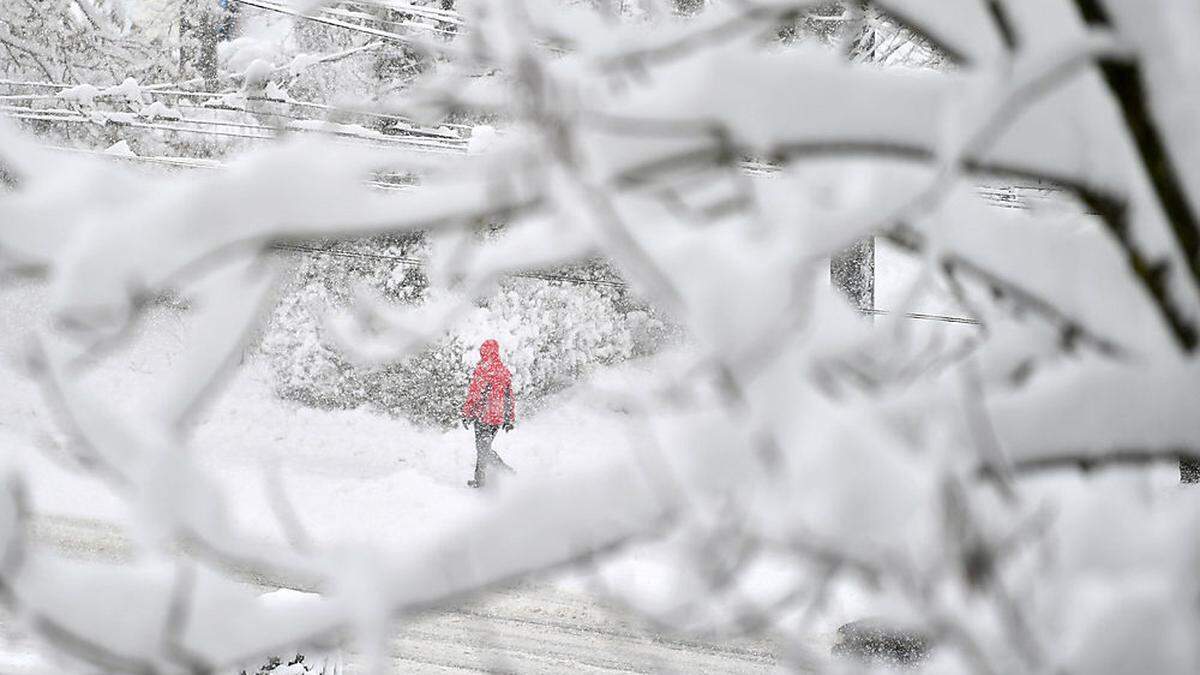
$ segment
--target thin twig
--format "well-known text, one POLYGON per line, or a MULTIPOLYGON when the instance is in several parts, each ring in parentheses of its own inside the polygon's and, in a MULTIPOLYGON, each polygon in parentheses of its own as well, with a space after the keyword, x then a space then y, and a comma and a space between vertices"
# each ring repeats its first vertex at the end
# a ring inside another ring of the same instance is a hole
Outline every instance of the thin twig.
MULTIPOLYGON (((1110 467, 1125 466, 1142 466, 1159 463, 1182 461, 1200 463, 1200 451, 1191 448, 1177 447, 1158 449, 1138 449, 1134 448, 1106 450, 1093 453, 1077 453, 1047 454, 1034 457, 1020 458, 1012 460, 1012 469, 1015 476, 1033 475, 1049 471, 1062 470, 1077 470, 1085 473, 1110 467)), ((981 468, 978 472, 982 475, 986 469, 981 468)))

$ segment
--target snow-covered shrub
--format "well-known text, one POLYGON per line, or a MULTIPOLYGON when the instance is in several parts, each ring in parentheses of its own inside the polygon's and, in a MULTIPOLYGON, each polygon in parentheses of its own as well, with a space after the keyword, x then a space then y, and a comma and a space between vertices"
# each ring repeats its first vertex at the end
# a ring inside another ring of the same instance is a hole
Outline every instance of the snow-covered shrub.
MULTIPOLYGON (((378 258, 308 254, 299 261, 294 281, 277 306, 259 345, 274 371, 276 391, 283 397, 322 407, 352 407, 368 405, 424 423, 448 425, 456 423, 466 385, 483 339, 494 338, 500 341, 502 356, 513 374, 514 390, 522 409, 536 408, 539 400, 573 383, 592 368, 651 353, 677 334, 651 310, 627 300, 621 286, 591 284, 584 272, 571 271, 571 282, 544 278, 511 278, 434 342, 399 361, 380 365, 359 365, 340 352, 321 318, 330 309, 345 306, 354 286, 363 284, 395 302, 412 305, 423 302, 428 282, 419 266, 378 258)), ((389 245, 366 244, 374 256, 409 256, 422 249, 419 238, 389 245)))
POLYGON ((666 324, 644 309, 621 310, 615 292, 605 288, 515 277, 503 283, 501 289, 461 321, 450 328, 444 337, 417 353, 385 368, 355 373, 370 403, 420 421, 452 424, 458 419, 462 398, 482 340, 492 338, 500 341, 502 357, 513 374, 514 391, 523 415, 536 408, 545 397, 576 382, 591 369, 651 352, 663 343, 654 339, 667 335, 666 324))
POLYGON ((348 407, 361 400, 361 391, 356 388, 356 378, 352 377, 352 368, 324 338, 320 318, 320 307, 328 300, 315 285, 299 285, 283 295, 275 309, 270 323, 260 342, 261 351, 268 359, 275 377, 275 388, 280 396, 316 406, 329 407, 348 407))
POLYGON ((402 415, 418 423, 450 425, 457 421, 470 371, 463 363, 463 355, 472 349, 458 335, 449 335, 400 361, 384 366, 354 370, 352 375, 359 384, 360 397, 357 401, 398 415, 402 415))
POLYGON ((369 401, 379 390, 367 385, 362 373, 343 357, 328 338, 322 324, 322 316, 328 308, 347 305, 354 286, 365 285, 383 292, 390 300, 411 303, 421 298, 427 283, 418 269, 406 263, 392 264, 381 258, 360 256, 365 246, 369 255, 406 258, 421 248, 421 237, 398 237, 373 240, 353 247, 340 247, 321 254, 321 246, 285 253, 292 258, 292 272, 259 342, 260 350, 268 360, 275 376, 275 389, 283 397, 322 407, 354 407, 369 401))
POLYGON ((470 348, 463 359, 472 365, 477 358, 478 345, 489 336, 499 340, 505 361, 513 373, 515 391, 528 406, 576 381, 593 367, 617 362, 635 356, 635 334, 648 332, 647 325, 656 321, 643 310, 621 311, 614 291, 601 287, 516 278, 511 280, 478 312, 457 328, 468 342, 470 348))

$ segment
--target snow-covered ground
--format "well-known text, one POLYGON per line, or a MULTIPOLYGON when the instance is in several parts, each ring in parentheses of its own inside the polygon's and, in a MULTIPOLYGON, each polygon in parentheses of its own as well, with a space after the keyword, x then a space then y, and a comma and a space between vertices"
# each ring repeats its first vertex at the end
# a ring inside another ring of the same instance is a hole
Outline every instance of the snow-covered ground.
MULTIPOLYGON (((277 467, 284 475, 287 489, 315 538, 329 542, 352 540, 399 545, 418 530, 437 527, 479 505, 482 495, 465 488, 475 462, 472 431, 429 429, 369 409, 321 410, 278 399, 272 392, 269 371, 250 356, 197 424, 192 448, 200 462, 225 486, 240 523, 262 536, 283 540, 262 489, 267 472, 277 467)), ((7 327, 0 341, 0 365, 6 384, 0 394, 0 432, 8 444, 26 450, 21 454, 33 471, 33 499, 39 512, 105 520, 122 520, 123 506, 101 485, 47 458, 55 454, 29 448, 29 439, 45 438, 52 427, 35 384, 17 373, 28 329, 44 315, 43 288, 12 284, 0 290, 0 325, 7 327)), ((529 415, 523 415, 516 431, 498 434, 495 449, 519 472, 521 480, 552 480, 585 464, 610 459, 629 448, 628 430, 617 414, 569 392, 529 415)), ((153 377, 167 371, 185 345, 187 313, 166 307, 152 311, 129 346, 109 356, 88 378, 97 391, 112 392, 116 404, 133 410, 151 396, 153 377)), ((878 295, 881 307, 901 304, 904 284, 916 274, 915 267, 881 246, 878 295)), ((644 363, 630 363, 605 376, 627 386, 669 364, 669 356, 644 363)), ((923 298, 912 310, 950 312, 948 305, 923 298)))
MULTIPOLYGON (((486 507, 488 496, 465 487, 475 462, 471 431, 425 428, 369 409, 321 410, 282 401, 274 395, 266 367, 250 356, 198 422, 190 449, 223 487, 238 524, 262 539, 284 542, 264 488, 269 471, 280 470, 287 491, 310 534, 321 543, 367 543, 375 547, 403 549, 406 542, 486 507)), ((34 382, 18 374, 28 329, 44 317, 44 289, 17 284, 0 288, 0 371, 6 384, 0 392, 0 440, 27 468, 35 511, 41 514, 48 540, 66 552, 120 560, 125 509, 120 501, 55 451, 53 426, 34 382)), ((521 419, 515 432, 498 435, 495 448, 519 473, 518 480, 545 481, 630 450, 628 431, 617 413, 598 406, 581 394, 568 392, 521 419)), ((582 631, 601 631, 582 640, 646 641, 645 634, 588 595, 585 585, 569 576, 485 598, 475 618, 521 642, 582 631), (540 615, 552 624, 529 622, 540 615)), ((110 402, 132 409, 145 403, 155 376, 168 370, 185 347, 187 312, 164 307, 152 311, 129 346, 109 355, 87 380, 98 391, 111 393, 110 402)), ((698 661, 686 651, 720 652, 722 645, 678 642, 653 657, 717 671, 745 656, 744 668, 769 666, 773 659, 769 645, 758 643, 708 661, 698 661)), ((881 307, 901 302, 904 283, 916 273, 884 248, 878 295, 881 307)), ((629 386, 671 364, 672 354, 649 361, 626 364, 603 377, 629 386)), ((454 613, 425 619, 425 639, 455 645, 445 631, 466 630, 454 613)), ((45 664, 17 647, 0 661, 0 672, 35 672, 45 664)), ((428 664, 455 661, 410 634, 397 638, 428 664)), ((857 617, 862 605, 852 602, 834 606, 822 624, 826 630, 857 617)), ((568 663, 577 646, 566 645, 560 659, 525 665, 525 669, 554 669, 568 663)), ((639 567, 635 551, 632 564, 618 570, 623 575, 662 574, 650 561, 639 567)), ((908 310, 945 312, 952 309, 926 300, 908 310)), ((661 635, 650 642, 666 645, 661 635)))
MULTIPOLYGON (((285 541, 263 489, 268 472, 277 469, 303 523, 316 540, 333 546, 342 541, 400 550, 413 538, 440 528, 488 504, 489 496, 466 486, 475 462, 472 432, 459 428, 449 431, 421 427, 371 410, 318 410, 278 399, 273 393, 266 368, 249 357, 198 422, 191 447, 202 466, 224 487, 231 510, 242 527, 264 540, 285 541)), ((487 667, 482 655, 490 648, 525 671, 554 672, 576 661, 605 669, 591 657, 615 643, 633 650, 635 665, 655 658, 712 672, 770 669, 774 653, 765 642, 739 646, 689 642, 647 633, 629 618, 597 602, 580 580, 568 575, 485 596, 474 607, 429 616, 407 627, 397 639, 396 660, 422 672, 464 662, 487 667), (529 660, 536 644, 559 646, 560 654, 529 660), (476 649, 464 649, 459 632, 476 635, 476 649)), ((0 290, 0 323, 7 328, 0 343, 0 372, 6 384, 0 392, 0 444, 26 468, 41 543, 68 555, 119 563, 129 552, 126 507, 104 487, 79 470, 56 448, 52 422, 34 382, 19 374, 27 329, 44 314, 43 289, 10 285, 0 290)), ((552 480, 587 463, 607 460, 629 447, 627 430, 615 414, 568 392, 531 416, 523 416, 513 433, 499 435, 495 448, 519 473, 517 480, 552 480)), ((166 372, 184 347, 187 313, 162 307, 151 312, 129 347, 112 354, 88 378, 88 384, 111 395, 111 403, 131 409, 143 404, 156 374, 166 372)), ((8 642, 0 673, 35 673, 54 669, 30 653, 29 643, 10 627, 0 632, 8 642)), ((607 376, 624 382, 647 375, 660 361, 630 364, 607 376)))
MULTIPOLYGON (((482 500, 481 494, 466 487, 474 462, 473 432, 458 428, 451 431, 422 427, 370 410, 320 410, 281 400, 272 393, 269 374, 263 365, 249 357, 198 423, 191 448, 199 460, 227 489, 235 512, 247 528, 266 537, 280 537, 262 492, 265 472, 277 466, 285 476, 287 488, 316 538, 323 540, 401 541, 415 529, 434 527, 482 500)), ((0 294, 0 319, 9 329, 0 348, 6 384, 0 395, 0 432, 10 444, 26 448, 22 455, 32 468, 34 501, 39 512, 107 520, 122 519, 122 507, 102 486, 47 458, 55 453, 32 450, 28 438, 44 438, 52 426, 35 385, 15 371, 22 354, 20 339, 31 317, 40 314, 40 290, 10 288, 0 294)), ((612 421, 612 413, 566 399, 521 422, 513 434, 500 433, 494 447, 526 480, 548 480, 625 446, 622 428, 612 421)), ((163 307, 153 312, 130 347, 112 355, 87 378, 96 391, 112 393, 115 405, 134 410, 149 394, 153 377, 168 370, 183 346, 186 313, 163 307)))
MULTIPOLYGON (((371 410, 318 410, 281 400, 273 394, 268 371, 250 356, 198 422, 191 449, 224 489, 239 524, 265 540, 284 541, 269 507, 263 480, 276 466, 303 522, 317 541, 367 543, 374 547, 403 549, 406 542, 445 527, 475 510, 488 508, 488 496, 465 486, 475 460, 471 431, 424 428, 371 410)), ((565 574, 494 591, 463 605, 419 617, 402 625, 391 646, 398 672, 446 672, 495 669, 523 672, 601 671, 766 672, 773 669, 778 648, 765 640, 700 639, 663 635, 598 597, 580 576, 565 574)), ((110 492, 56 456, 53 426, 35 383, 19 374, 27 333, 44 315, 44 288, 11 284, 0 288, 0 448, 25 466, 38 519, 35 539, 62 554, 119 564, 130 555, 124 506, 110 492)), ((519 471, 519 480, 553 480, 590 462, 609 460, 633 447, 620 414, 599 406, 580 392, 568 392, 522 418, 516 431, 497 437, 497 451, 519 471)), ((145 403, 156 375, 168 370, 185 347, 187 312, 163 307, 152 311, 129 347, 109 355, 88 381, 118 406, 134 407, 145 403)), ((0 620, 0 674, 25 675, 62 672, 59 665, 43 659, 28 639, 7 620, 0 620)), ((812 648, 826 649, 836 626, 871 612, 867 600, 851 590, 835 596, 810 637, 812 648)), ((916 275, 916 266, 881 248, 877 295, 879 307, 899 310, 905 284, 916 275)), ((643 587, 669 584, 672 571, 650 552, 634 551, 610 573, 643 587)), ((661 369, 673 369, 676 353, 627 364, 602 377, 630 387, 661 369)), ((1147 486, 1173 487, 1177 480, 1170 465, 1140 475, 1147 486)), ((926 297, 906 310, 954 314, 952 305, 926 297)), ((1084 479, 1049 478, 1045 494, 1055 494, 1084 479)), ((970 326, 952 325, 947 330, 974 330, 970 326)), ((262 589, 261 580, 244 580, 262 589)))

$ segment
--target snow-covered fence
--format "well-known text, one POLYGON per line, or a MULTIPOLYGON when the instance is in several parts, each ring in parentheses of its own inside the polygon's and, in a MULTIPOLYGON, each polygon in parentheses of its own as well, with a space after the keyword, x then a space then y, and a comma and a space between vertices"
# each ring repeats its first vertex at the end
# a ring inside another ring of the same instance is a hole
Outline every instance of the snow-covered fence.
MULTIPOLYGON (((932 665, 948 672, 1196 672, 1196 494, 1158 493, 1114 470, 1091 482, 1046 475, 1197 457, 1200 319, 1200 163, 1194 42, 1200 10, 1177 0, 880 1, 872 4, 955 61, 949 73, 910 72, 851 64, 838 53, 776 43, 780 25, 819 4, 797 0, 718 3, 685 22, 651 12, 603 17, 584 5, 483 0, 472 5, 454 42, 411 37, 444 61, 441 69, 386 105, 427 119, 465 108, 497 116, 507 131, 486 149, 436 161, 405 148, 348 146, 317 138, 291 139, 244 155, 219 172, 147 180, 74 155, 47 152, 6 127, 0 132, 0 252, 7 273, 38 275, 49 282, 54 320, 30 336, 29 364, 75 453, 138 514, 142 546, 160 554, 117 569, 81 568, 36 549, 25 534, 29 510, 19 467, 5 467, 0 515, 1 597, 54 645, 105 670, 197 673, 277 654, 288 645, 328 648, 353 632, 382 669, 388 620, 529 573, 611 557, 638 543, 669 561, 674 583, 650 588, 627 578, 611 592, 658 622, 707 630, 773 630, 792 645, 795 664, 820 662, 801 637, 837 584, 874 588, 888 610, 919 626, 937 648, 932 665), (687 323, 700 346, 696 360, 648 391, 594 392, 600 400, 629 412, 649 442, 634 457, 547 484, 515 484, 472 520, 408 545, 404 556, 319 549, 282 498, 273 502, 294 550, 263 549, 224 513, 218 489, 192 459, 187 424, 218 387, 272 295, 274 243, 323 237, 345 238, 422 229, 448 235, 431 282, 455 293, 414 315, 368 299, 338 325, 369 356, 398 359, 434 336, 507 273, 606 255, 642 295, 687 323), (909 295, 938 288, 983 325, 982 333, 919 335, 902 319, 866 322, 825 284, 824 259, 871 233, 909 250, 926 264, 909 295), (122 339, 150 299, 169 288, 192 299, 198 322, 191 350, 135 411, 115 407, 80 376, 122 339), (1074 196, 1082 208, 1003 213, 980 202, 974 186, 981 177, 1044 181, 1074 196), (327 594, 304 609, 269 607, 219 573, 230 566, 298 580, 327 594), (381 193, 365 183, 382 171, 426 173, 420 189, 381 193), (503 216, 512 236, 484 250, 471 247, 470 230, 503 216), (756 570, 776 565, 794 572, 767 589, 754 583, 756 570), (746 157, 783 168, 771 178, 746 175, 746 157)), ((867 18, 853 2, 843 28, 851 39, 867 18)), ((22 47, 7 28, 0 41, 22 47)))

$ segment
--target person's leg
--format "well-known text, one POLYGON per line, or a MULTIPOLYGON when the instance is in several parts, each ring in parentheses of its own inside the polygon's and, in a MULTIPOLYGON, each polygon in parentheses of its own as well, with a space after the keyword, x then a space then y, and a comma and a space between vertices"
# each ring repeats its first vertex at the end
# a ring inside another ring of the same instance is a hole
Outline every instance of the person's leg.
POLYGON ((478 420, 474 422, 476 456, 476 460, 474 474, 474 479, 469 483, 473 487, 482 487, 484 479, 484 466, 487 460, 487 452, 490 446, 490 440, 486 436, 486 426, 478 420))
POLYGON ((490 458, 489 456, 490 461, 501 469, 508 473, 515 473, 515 470, 504 461, 494 449, 489 448, 490 458))
MULTIPOLYGON (((494 449, 491 442, 488 443, 487 454, 486 458, 487 462, 494 465, 508 473, 515 473, 515 470, 504 461, 494 449)), ((498 427, 493 427, 493 442, 495 436, 498 431, 498 427)))
POLYGON ((476 487, 483 487, 486 479, 486 466, 491 460, 492 451, 491 446, 497 427, 476 420, 475 425, 475 432, 477 457, 474 482, 476 487))

